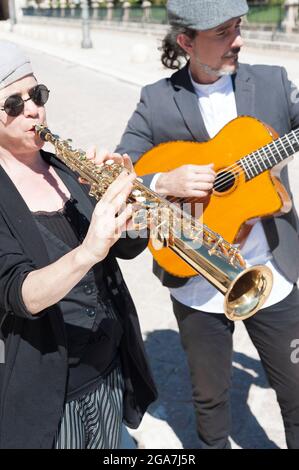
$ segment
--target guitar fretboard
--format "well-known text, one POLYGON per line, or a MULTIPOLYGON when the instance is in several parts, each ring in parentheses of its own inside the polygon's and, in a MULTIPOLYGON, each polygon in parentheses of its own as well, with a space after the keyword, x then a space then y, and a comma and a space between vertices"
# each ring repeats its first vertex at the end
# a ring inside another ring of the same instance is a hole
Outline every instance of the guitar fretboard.
POLYGON ((294 154, 299 151, 299 128, 285 135, 284 136, 273 141, 267 145, 244 157, 237 162, 237 163, 241 165, 246 175, 246 179, 248 180, 252 179, 265 171, 270 169, 294 154))

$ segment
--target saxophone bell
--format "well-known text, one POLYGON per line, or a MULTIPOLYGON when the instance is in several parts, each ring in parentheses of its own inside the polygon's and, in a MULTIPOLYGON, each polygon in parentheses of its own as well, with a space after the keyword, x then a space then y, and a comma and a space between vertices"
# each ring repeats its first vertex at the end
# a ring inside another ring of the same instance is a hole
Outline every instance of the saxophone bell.
POLYGON ((230 285, 224 297, 224 310, 226 317, 233 321, 240 320, 244 320, 254 315, 263 305, 267 299, 272 289, 273 277, 271 270, 266 266, 260 265, 256 265, 246 269, 239 274, 230 285))

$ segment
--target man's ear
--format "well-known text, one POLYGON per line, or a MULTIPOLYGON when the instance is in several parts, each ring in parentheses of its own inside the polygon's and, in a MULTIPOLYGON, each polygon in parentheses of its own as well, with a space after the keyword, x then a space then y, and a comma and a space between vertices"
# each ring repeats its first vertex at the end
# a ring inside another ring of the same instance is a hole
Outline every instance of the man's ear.
POLYGON ((182 33, 177 36, 177 42, 182 49, 189 55, 193 48, 193 40, 185 34, 182 33))

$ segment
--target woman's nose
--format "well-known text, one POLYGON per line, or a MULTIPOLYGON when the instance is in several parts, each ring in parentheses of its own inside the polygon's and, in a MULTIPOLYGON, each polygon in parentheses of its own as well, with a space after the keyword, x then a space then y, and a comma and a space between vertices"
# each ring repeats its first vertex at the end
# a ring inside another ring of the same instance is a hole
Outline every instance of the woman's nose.
POLYGON ((24 104, 24 116, 27 117, 36 117, 38 114, 38 106, 30 99, 28 100, 26 100, 24 104))

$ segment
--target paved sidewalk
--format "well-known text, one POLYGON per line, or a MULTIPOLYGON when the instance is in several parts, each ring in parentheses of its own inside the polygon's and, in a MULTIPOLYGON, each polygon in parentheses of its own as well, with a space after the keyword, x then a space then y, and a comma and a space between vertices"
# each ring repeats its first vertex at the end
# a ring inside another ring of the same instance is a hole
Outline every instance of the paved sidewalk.
MULTIPOLYGON (((156 51, 157 38, 133 33, 116 33, 112 31, 101 31, 93 36, 94 50, 82 50, 78 47, 80 40, 78 33, 68 45, 63 31, 44 30, 44 40, 40 31, 22 31, 19 26, 13 34, 5 31, 6 25, 0 22, 0 38, 10 39, 23 45, 32 59, 37 76, 51 88, 51 99, 48 106, 48 117, 51 128, 65 137, 74 137, 76 143, 84 149, 89 144, 95 142, 112 150, 117 143, 127 120, 134 108, 139 95, 140 86, 170 74, 159 65, 159 55, 156 51)), ((145 252, 134 260, 121 262, 123 271, 139 312, 142 330, 159 391, 159 398, 146 415, 139 429, 131 433, 137 439, 139 448, 194 448, 198 446, 191 396, 190 385, 186 360, 180 344, 178 330, 171 309, 168 293, 151 273, 151 255, 145 252)), ((268 385, 255 349, 249 340, 242 323, 237 323, 234 337, 235 351, 234 355, 232 405, 233 414, 232 443, 234 448, 285 448, 285 442, 281 417, 274 393, 268 385)), ((249 49, 242 54, 242 61, 266 63, 275 63, 286 66, 290 76, 295 82, 299 78, 298 55, 249 49)), ((299 163, 295 160, 291 165, 291 178, 297 207, 299 202, 299 163)), ((133 444, 127 441, 126 447, 133 444)))
MULTIPOLYGON (((13 34, 9 32, 10 26, 8 22, 0 22, 0 37, 12 40, 22 45, 88 68, 133 85, 142 86, 160 79, 169 75, 169 71, 164 68, 160 62, 160 55, 159 48, 163 37, 162 33, 153 35, 147 32, 143 34, 134 32, 120 31, 105 29, 101 30, 97 29, 91 32, 93 48, 85 49, 80 48, 81 40, 81 30, 73 27, 65 28, 50 25, 43 21, 42 25, 23 23, 15 25, 13 34)), ((267 54, 262 48, 245 48, 240 57, 241 61, 251 63, 262 63, 284 65, 287 69, 292 79, 299 84, 299 72, 295 57, 299 57, 299 52, 267 50, 267 54)))

